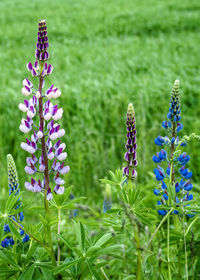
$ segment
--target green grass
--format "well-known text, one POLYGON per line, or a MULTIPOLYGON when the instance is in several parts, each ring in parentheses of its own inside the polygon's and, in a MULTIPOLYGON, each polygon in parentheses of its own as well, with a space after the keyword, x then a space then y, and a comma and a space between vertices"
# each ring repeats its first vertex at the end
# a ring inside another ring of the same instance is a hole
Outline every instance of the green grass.
MULTIPOLYGON (((25 161, 25 154, 20 147, 20 142, 25 138, 18 129, 22 115, 18 109, 18 103, 24 99, 21 93, 21 82, 26 77, 31 78, 26 69, 26 63, 34 60, 34 54, 37 32, 37 23, 40 18, 47 18, 51 57, 50 61, 54 66, 53 74, 46 83, 46 86, 53 83, 61 89, 62 95, 60 102, 64 110, 63 124, 66 130, 65 140, 67 144, 68 160, 71 170, 68 180, 74 187, 75 195, 85 195, 91 198, 99 196, 100 188, 99 179, 107 175, 109 169, 113 170, 122 166, 123 162, 126 129, 125 125, 126 111, 128 103, 133 102, 135 108, 138 133, 138 183, 144 183, 148 181, 155 166, 151 159, 156 150, 154 143, 154 138, 165 133, 161 126, 162 120, 166 119, 171 89, 175 79, 180 79, 181 83, 182 113, 185 134, 199 133, 200 121, 199 117, 200 85, 200 54, 199 50, 200 40, 200 3, 191 0, 165 1, 148 0, 144 1, 132 0, 87 0, 51 0, 45 1, 1 0, 0 5, 1 14, 0 21, 0 63, 1 67, 0 84, 0 165, 1 188, 7 186, 6 163, 6 154, 11 153, 15 159, 22 184, 26 176, 24 171, 25 161)), ((199 143, 193 143, 186 149, 192 157, 190 167, 194 174, 194 180, 199 181, 199 143)))

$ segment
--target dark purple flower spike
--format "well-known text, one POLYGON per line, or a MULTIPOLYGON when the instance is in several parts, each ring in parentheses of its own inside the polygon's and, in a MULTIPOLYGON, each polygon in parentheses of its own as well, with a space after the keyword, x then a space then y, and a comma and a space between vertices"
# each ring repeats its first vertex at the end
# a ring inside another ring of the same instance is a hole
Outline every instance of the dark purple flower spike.
POLYGON ((132 180, 137 177, 137 173, 135 169, 135 167, 138 164, 136 152, 137 147, 136 140, 136 125, 134 108, 131 102, 128 106, 127 115, 127 123, 126 121, 127 129, 127 139, 126 146, 125 146, 127 151, 125 154, 125 161, 127 162, 127 166, 124 169, 124 173, 127 177, 128 179, 132 180))

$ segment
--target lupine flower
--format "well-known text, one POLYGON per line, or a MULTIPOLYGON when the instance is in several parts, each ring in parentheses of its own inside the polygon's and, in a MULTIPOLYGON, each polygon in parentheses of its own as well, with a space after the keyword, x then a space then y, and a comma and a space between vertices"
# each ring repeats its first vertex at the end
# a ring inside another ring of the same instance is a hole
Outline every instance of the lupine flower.
MULTIPOLYGON (((19 184, 17 172, 14 160, 13 161, 12 155, 8 154, 7 157, 7 162, 8 176, 8 180, 9 194, 10 196, 13 192, 17 192, 14 194, 19 194, 20 190, 19 188, 19 184)), ((2 247, 7 248, 5 247, 12 246, 14 243, 14 241, 12 237, 8 238, 8 237, 4 239, 3 239, 1 243, 2 247)), ((20 213, 10 217, 17 222, 20 222, 24 220, 24 217, 23 212, 20 212, 20 213)), ((12 235, 12 233, 8 224, 4 224, 4 232, 8 235, 12 235)), ((17 209, 21 206, 20 201, 16 207, 16 209, 17 209)), ((24 234, 25 233, 21 234, 23 236, 24 234)), ((23 239, 22 242, 24 242, 23 239)))
MULTIPOLYGON (((159 205, 167 205, 166 201, 168 200, 168 190, 167 185, 170 180, 175 188, 176 194, 174 203, 177 208, 183 204, 187 206, 186 202, 193 199, 193 195, 188 193, 194 188, 190 181, 192 173, 186 166, 190 159, 190 157, 187 153, 183 153, 176 157, 174 155, 175 150, 177 146, 185 146, 187 143, 180 143, 179 137, 177 135, 184 126, 180 123, 181 118, 179 85, 179 81, 176 80, 173 87, 170 103, 169 111, 167 115, 168 121, 163 121, 162 126, 169 131, 169 136, 161 137, 163 136, 158 136, 155 140, 156 145, 164 147, 164 146, 169 147, 169 154, 166 150, 162 149, 155 155, 152 158, 155 163, 164 164, 166 163, 166 168, 159 165, 158 167, 154 169, 155 176, 158 182, 159 182, 157 186, 154 190, 154 194, 161 199, 156 203, 159 205)), ((167 210, 158 210, 159 215, 166 215, 167 210)), ((179 214, 179 210, 174 210, 174 214, 179 214)), ((188 215, 190 217, 194 215, 188 215)))
POLYGON ((127 162, 127 166, 124 169, 124 173, 127 177, 128 178, 132 179, 137 177, 137 173, 135 169, 135 167, 138 164, 136 152, 137 147, 136 140, 136 127, 135 114, 134 109, 132 104, 131 103, 128 105, 127 116, 127 123, 126 121, 127 129, 127 141, 125 146, 127 151, 125 154, 125 161, 127 162))
POLYGON ((111 189, 109 184, 106 184, 105 194, 104 196, 103 209, 103 213, 105 213, 112 208, 112 200, 111 193, 111 189))
POLYGON ((27 64, 27 68, 31 73, 33 77, 37 76, 39 79, 39 86, 35 88, 32 81, 27 78, 23 80, 23 87, 22 91, 23 95, 32 97, 29 100, 25 98, 24 103, 19 103, 19 109, 27 114, 26 118, 23 118, 21 122, 20 129, 23 133, 32 133, 31 137, 26 139, 26 141, 21 143, 21 148, 31 155, 26 159, 25 173, 32 176, 39 172, 43 174, 42 178, 37 180, 32 177, 30 181, 25 183, 25 187, 32 192, 38 192, 45 191, 46 199, 49 200, 53 198, 52 191, 57 194, 62 194, 64 191, 64 186, 65 181, 60 176, 69 172, 69 166, 65 166, 64 160, 66 159, 67 155, 65 151, 66 145, 61 142, 61 137, 64 137, 65 131, 57 122, 62 118, 63 113, 63 109, 54 104, 49 100, 58 98, 61 94, 61 92, 56 86, 52 85, 43 93, 42 90, 44 86, 44 79, 51 74, 53 70, 53 66, 45 61, 49 60, 47 28, 45 20, 39 21, 38 33, 38 37, 35 54, 36 60, 32 65, 31 61, 27 64), (54 186, 50 187, 50 181, 53 181, 54 186))

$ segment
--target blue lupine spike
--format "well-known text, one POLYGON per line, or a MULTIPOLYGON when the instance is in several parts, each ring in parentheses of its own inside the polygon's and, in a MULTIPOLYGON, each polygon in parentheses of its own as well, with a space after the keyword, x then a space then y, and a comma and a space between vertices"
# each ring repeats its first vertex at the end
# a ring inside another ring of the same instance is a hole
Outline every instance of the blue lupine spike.
MULTIPOLYGON (((175 153, 177 147, 186 145, 186 141, 181 143, 177 134, 179 132, 183 129, 183 125, 184 124, 180 123, 181 118, 179 85, 179 81, 177 79, 174 84, 171 96, 169 110, 167 116, 170 121, 163 121, 162 126, 170 132, 170 138, 166 136, 158 136, 154 141, 156 145, 161 146, 170 146, 170 150, 169 157, 167 157, 167 152, 163 149, 158 153, 152 157, 153 161, 156 163, 160 163, 165 160, 169 162, 168 166, 166 170, 166 177, 164 170, 159 166, 153 170, 156 177, 156 180, 160 181, 158 189, 154 189, 154 195, 160 195, 162 200, 157 202, 158 205, 167 205, 170 207, 172 206, 165 202, 169 199, 167 190, 168 188, 164 180, 169 182, 169 184, 175 187, 176 194, 175 201, 177 207, 180 207, 183 201, 188 201, 193 199, 193 195, 188 192, 192 190, 193 186, 190 181, 192 176, 192 172, 185 166, 189 161, 190 157, 187 153, 183 153, 176 157, 174 153, 175 153), (176 178, 178 170, 182 178, 179 183, 176 178), (172 174, 170 174, 171 172, 172 169, 172 174)), ((163 216, 166 215, 167 211, 158 209, 158 213, 163 216)), ((177 215, 179 212, 177 209, 172 212, 177 215)), ((188 217, 193 217, 194 215, 188 214, 188 217)), ((185 206, 185 203, 182 205, 185 206)))

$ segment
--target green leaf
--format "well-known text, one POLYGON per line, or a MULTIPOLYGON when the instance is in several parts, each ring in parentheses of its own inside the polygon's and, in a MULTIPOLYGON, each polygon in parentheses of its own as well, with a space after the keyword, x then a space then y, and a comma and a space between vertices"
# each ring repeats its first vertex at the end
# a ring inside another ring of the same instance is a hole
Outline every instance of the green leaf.
POLYGON ((15 205, 15 207, 21 202, 19 201, 18 201, 20 194, 17 194, 16 196, 16 194, 18 190, 17 190, 13 192, 9 197, 6 203, 6 207, 5 208, 6 213, 10 213, 10 212, 14 207, 15 205))
POLYGON ((100 274, 98 272, 90 261, 89 259, 86 259, 87 264, 89 269, 91 273, 95 278, 95 279, 100 280, 101 280, 100 274))
POLYGON ((71 261, 68 262, 61 265, 57 267, 53 270, 53 274, 55 275, 62 272, 63 271, 71 267, 81 260, 81 258, 71 261))
POLYGON ((16 227, 10 219, 8 221, 9 226, 11 231, 18 240, 21 241, 21 236, 17 229, 16 228, 16 227))
POLYGON ((72 251, 73 249, 73 245, 67 240, 62 236, 59 234, 56 235, 68 246, 72 251))
POLYGON ((0 224, 0 241, 1 243, 4 232, 4 227, 5 219, 3 219, 0 224))
POLYGON ((55 279, 52 275, 52 270, 47 269, 43 267, 40 268, 44 277, 44 279, 52 280, 56 280, 55 279))
POLYGON ((8 256, 6 250, 0 250, 0 259, 6 263, 7 264, 9 264, 13 266, 13 267, 19 269, 17 270, 21 270, 21 269, 15 262, 9 254, 8 256))
POLYGON ((75 205, 74 204, 82 200, 86 199, 86 197, 78 197, 80 198, 75 198, 71 200, 69 202, 65 202, 64 204, 61 204, 63 205, 59 208, 64 209, 74 209, 75 207, 75 205))
POLYGON ((110 233, 107 233, 103 234, 103 236, 99 236, 101 237, 95 241, 97 242, 94 243, 95 246, 99 246, 99 247, 103 246, 106 242, 112 238, 112 234, 110 233))
POLYGON ((10 277, 17 273, 18 273, 19 270, 8 269, 1 267, 0 268, 0 277, 6 277, 7 280, 9 276, 10 277))
POLYGON ((81 238, 81 245, 83 252, 85 248, 85 230, 81 222, 80 223, 81 238))
POLYGON ((35 267, 34 263, 33 265, 30 266, 25 270, 20 275, 18 279, 19 280, 30 280, 34 279, 32 278, 34 273, 35 267))

